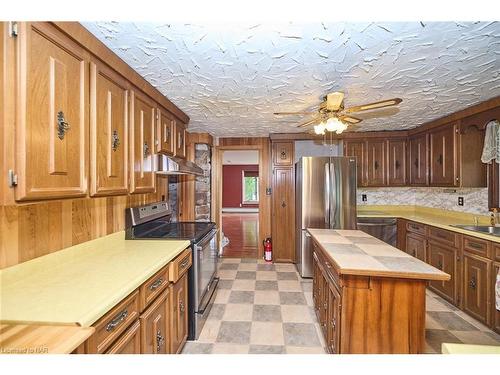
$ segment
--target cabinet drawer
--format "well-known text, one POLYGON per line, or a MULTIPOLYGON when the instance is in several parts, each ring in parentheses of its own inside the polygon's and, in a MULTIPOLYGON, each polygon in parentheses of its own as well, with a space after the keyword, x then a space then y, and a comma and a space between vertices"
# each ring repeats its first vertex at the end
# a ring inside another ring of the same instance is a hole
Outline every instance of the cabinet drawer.
POLYGON ((140 286, 139 290, 140 306, 141 313, 149 304, 153 302, 158 295, 160 295, 163 290, 165 290, 169 283, 169 267, 168 265, 154 275, 144 283, 140 286))
POLYGON ((463 236, 463 247, 464 251, 470 253, 485 257, 490 259, 491 253, 491 249, 489 241, 473 237, 463 236))
POLYGON ((121 302, 94 324, 95 332, 88 340, 89 345, 88 352, 91 353, 103 353, 125 330, 129 325, 139 317, 139 292, 136 290, 121 302))
POLYGON ((140 324, 137 320, 124 334, 120 336, 116 342, 106 352, 106 354, 140 354, 140 330, 139 332, 140 324))
POLYGON ((177 257, 170 263, 169 272, 169 280, 175 283, 180 279, 184 273, 188 270, 192 263, 192 257, 190 248, 186 249, 177 257))
POLYGON ((500 261, 500 244, 494 244, 493 247, 493 253, 492 255, 494 260, 499 261, 500 261))
POLYGON ((446 230, 430 226, 428 228, 428 237, 429 237, 436 240, 450 245, 456 248, 459 244, 459 235, 453 232, 446 230))
POLYGON ((423 235, 425 235, 425 225, 420 223, 409 221, 406 225, 406 230, 409 232, 417 233, 423 235))

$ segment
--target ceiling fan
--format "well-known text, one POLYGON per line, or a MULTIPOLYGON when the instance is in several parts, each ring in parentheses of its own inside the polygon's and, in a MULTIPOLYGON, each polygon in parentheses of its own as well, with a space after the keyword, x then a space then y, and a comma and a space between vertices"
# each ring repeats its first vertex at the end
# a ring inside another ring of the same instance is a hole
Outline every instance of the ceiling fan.
POLYGON ((306 127, 314 125, 314 132, 319 135, 324 135, 325 131, 334 132, 338 134, 342 133, 350 124, 358 124, 362 119, 349 115, 352 113, 375 110, 383 108, 395 106, 402 102, 402 99, 398 98, 389 99, 385 100, 347 108, 344 108, 343 102, 344 98, 344 93, 340 92, 334 92, 326 95, 320 105, 318 110, 314 112, 275 112, 274 115, 308 115, 315 114, 316 117, 297 126, 300 127, 306 127))

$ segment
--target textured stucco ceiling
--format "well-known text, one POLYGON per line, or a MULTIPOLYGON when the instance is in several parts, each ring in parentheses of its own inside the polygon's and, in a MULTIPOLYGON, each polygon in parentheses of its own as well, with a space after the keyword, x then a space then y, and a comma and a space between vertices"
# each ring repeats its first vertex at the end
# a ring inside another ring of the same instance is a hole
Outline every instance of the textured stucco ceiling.
POLYGON ((393 97, 401 97, 403 101, 397 113, 381 118, 366 118, 355 130, 386 130, 411 128, 500 94, 500 22, 383 23, 239 24, 178 24, 95 22, 83 24, 148 81, 191 117, 189 131, 206 131, 216 136, 265 136, 270 133, 302 131, 295 126, 309 117, 275 117, 274 111, 300 111, 312 109, 328 91, 344 91, 346 107, 393 97))

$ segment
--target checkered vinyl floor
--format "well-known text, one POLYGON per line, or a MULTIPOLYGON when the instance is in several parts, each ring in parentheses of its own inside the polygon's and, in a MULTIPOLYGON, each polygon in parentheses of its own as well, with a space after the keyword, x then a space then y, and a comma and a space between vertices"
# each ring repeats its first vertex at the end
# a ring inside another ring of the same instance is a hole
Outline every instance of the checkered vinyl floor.
MULTIPOLYGON (((182 353, 199 354, 265 353, 282 354, 321 354, 326 353, 324 341, 313 309, 312 292, 312 279, 301 279, 294 264, 267 264, 261 259, 222 258, 217 275, 221 278, 214 305, 198 340, 186 343, 182 353)), ((492 345, 500 345, 500 336, 431 292, 427 290, 426 353, 439 353, 442 342, 450 342, 492 345)))

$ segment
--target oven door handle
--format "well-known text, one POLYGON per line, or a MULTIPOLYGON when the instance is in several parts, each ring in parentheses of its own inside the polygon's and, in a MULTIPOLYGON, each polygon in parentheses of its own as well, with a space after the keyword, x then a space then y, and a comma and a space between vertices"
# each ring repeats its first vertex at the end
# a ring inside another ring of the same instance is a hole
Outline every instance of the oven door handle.
POLYGON ((218 230, 219 229, 213 229, 202 238, 199 242, 194 245, 194 249, 197 251, 199 251, 203 250, 205 244, 207 243, 217 234, 218 230))
POLYGON ((211 301, 213 301, 215 292, 216 292, 218 284, 220 279, 216 276, 210 283, 208 288, 207 293, 210 293, 210 297, 204 299, 206 302, 203 308, 200 309, 196 312, 199 314, 204 315, 207 308, 211 307, 211 301), (215 284, 214 286, 212 285, 215 284))

